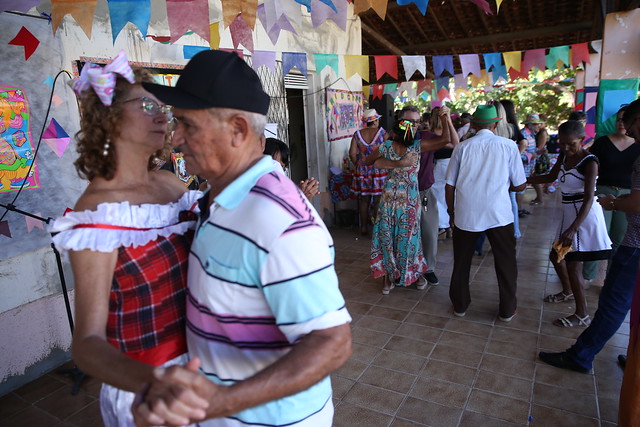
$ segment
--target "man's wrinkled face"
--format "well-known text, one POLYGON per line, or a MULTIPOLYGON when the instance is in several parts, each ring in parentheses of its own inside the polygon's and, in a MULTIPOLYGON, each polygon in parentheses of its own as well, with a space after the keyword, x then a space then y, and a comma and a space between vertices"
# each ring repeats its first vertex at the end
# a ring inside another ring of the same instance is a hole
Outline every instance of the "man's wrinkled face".
POLYGON ((626 135, 635 139, 636 142, 640 142, 640 120, 638 120, 639 115, 637 115, 631 119, 624 122, 624 125, 626 129, 626 135))
POLYGON ((173 146, 183 153, 188 173, 201 175, 208 179, 214 178, 220 174, 231 159, 231 134, 228 123, 206 109, 193 110, 175 108, 174 113, 177 123, 172 142, 173 146))

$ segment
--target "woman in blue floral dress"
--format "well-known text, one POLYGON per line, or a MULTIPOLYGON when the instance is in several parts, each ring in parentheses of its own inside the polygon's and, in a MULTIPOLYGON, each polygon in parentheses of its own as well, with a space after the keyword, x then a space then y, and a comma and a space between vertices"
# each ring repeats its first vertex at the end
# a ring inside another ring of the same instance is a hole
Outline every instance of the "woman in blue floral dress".
MULTIPOLYGON (((414 139, 415 131, 412 121, 401 120, 394 123, 392 130, 392 140, 387 140, 367 161, 373 163, 378 158, 384 158, 393 161, 411 159, 409 166, 391 169, 384 189, 373 230, 370 262, 373 278, 383 277, 383 294, 387 294, 395 285, 408 286, 418 281, 427 270, 427 265, 422 252, 420 229, 420 206, 418 182, 419 156, 421 148, 421 139, 414 139)), ((417 288, 423 289, 427 284, 424 278, 417 288)), ((448 132, 443 137, 448 138, 448 132)))

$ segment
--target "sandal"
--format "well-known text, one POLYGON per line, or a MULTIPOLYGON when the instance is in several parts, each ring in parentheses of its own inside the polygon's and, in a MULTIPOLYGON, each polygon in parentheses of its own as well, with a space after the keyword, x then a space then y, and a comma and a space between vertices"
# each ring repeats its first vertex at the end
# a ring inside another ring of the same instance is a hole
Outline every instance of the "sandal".
POLYGON ((590 322, 590 317, 588 314, 581 318, 581 317, 575 314, 569 316, 556 319, 553 323, 556 326, 568 328, 571 327, 581 326, 585 327, 589 326, 590 322), (573 317, 578 320, 577 325, 569 318, 573 317))
POLYGON ((544 302, 557 303, 561 303, 565 302, 572 301, 575 299, 573 293, 567 294, 563 292, 559 292, 558 294, 552 294, 548 295, 544 298, 544 302))
POLYGON ((539 205, 543 203, 543 201, 534 199, 530 203, 531 206, 539 205))
POLYGON ((428 281, 425 277, 421 275, 419 279, 416 282, 416 288, 419 290, 423 290, 427 287, 428 281))
POLYGON ((384 295, 388 295, 393 288, 394 290, 395 285, 392 283, 388 288, 384 288, 383 286, 382 293, 384 295))

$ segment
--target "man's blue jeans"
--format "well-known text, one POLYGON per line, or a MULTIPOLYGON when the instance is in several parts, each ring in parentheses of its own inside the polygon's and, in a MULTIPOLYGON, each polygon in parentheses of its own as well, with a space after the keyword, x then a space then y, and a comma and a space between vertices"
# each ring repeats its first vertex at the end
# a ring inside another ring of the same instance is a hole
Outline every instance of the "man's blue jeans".
POLYGON ((578 338, 575 344, 567 350, 567 354, 577 363, 585 369, 591 369, 594 358, 599 353, 606 343, 617 331, 623 322, 630 308, 633 294, 640 256, 640 249, 620 245, 611 260, 611 266, 605 280, 599 299, 598 308, 590 325, 578 338))

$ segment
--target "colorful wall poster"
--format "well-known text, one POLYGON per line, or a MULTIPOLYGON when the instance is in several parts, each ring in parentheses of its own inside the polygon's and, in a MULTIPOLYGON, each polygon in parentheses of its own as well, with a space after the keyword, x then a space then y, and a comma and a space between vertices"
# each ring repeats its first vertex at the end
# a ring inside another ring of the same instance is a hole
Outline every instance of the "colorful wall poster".
POLYGON ((19 190, 22 185, 24 189, 39 188, 39 178, 29 126, 30 120, 29 105, 23 89, 18 87, 0 85, 0 193, 15 191, 19 190))
POLYGON ((358 130, 362 127, 363 103, 363 92, 354 92, 343 90, 327 89, 327 132, 329 141, 333 141, 350 137, 358 130))

